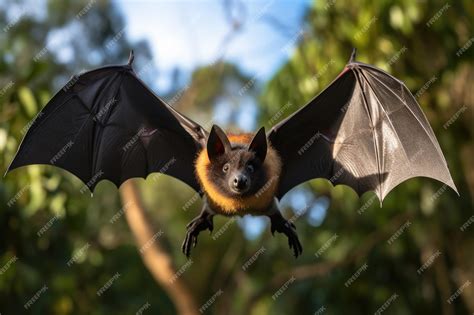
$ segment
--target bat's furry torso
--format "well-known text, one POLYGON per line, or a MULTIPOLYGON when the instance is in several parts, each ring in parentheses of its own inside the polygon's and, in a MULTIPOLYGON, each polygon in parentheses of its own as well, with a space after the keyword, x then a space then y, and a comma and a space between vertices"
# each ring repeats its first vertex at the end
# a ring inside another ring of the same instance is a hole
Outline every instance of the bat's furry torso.
MULTIPOLYGON (((224 185, 217 183, 215 179, 215 171, 211 166, 211 162, 208 156, 207 149, 203 149, 199 154, 196 160, 195 166, 196 174, 210 206, 215 213, 226 215, 243 215, 247 214, 262 215, 268 210, 272 203, 278 187, 278 180, 281 170, 281 160, 276 151, 268 145, 266 157, 261 167, 262 168, 260 178, 253 185, 253 193, 242 196, 234 196, 228 192, 228 188, 224 185)), ((254 134, 227 134, 232 150, 227 155, 227 160, 239 158, 239 151, 247 150, 246 148, 252 140, 254 134)))

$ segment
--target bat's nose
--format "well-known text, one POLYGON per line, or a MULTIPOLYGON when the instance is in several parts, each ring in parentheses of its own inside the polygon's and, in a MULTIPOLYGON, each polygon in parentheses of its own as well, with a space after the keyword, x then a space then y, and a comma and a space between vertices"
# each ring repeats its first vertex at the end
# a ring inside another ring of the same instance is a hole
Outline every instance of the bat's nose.
POLYGON ((242 190, 246 188, 248 183, 248 180, 246 176, 242 174, 238 174, 240 175, 235 176, 232 182, 233 187, 237 190, 242 190))

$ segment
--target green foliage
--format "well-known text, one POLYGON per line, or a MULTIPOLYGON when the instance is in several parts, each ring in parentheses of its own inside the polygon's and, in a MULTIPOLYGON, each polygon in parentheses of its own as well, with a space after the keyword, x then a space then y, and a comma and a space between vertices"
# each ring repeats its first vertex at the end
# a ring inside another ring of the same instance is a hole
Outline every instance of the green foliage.
MULTIPOLYGON (((358 47, 359 60, 377 65, 404 81, 413 93, 419 90, 433 77, 437 78, 418 99, 438 138, 461 196, 447 190, 434 199, 442 184, 426 179, 413 179, 396 188, 386 199, 382 208, 369 192, 360 199, 347 187, 334 187, 326 180, 315 180, 297 190, 308 195, 308 207, 329 199, 330 208, 320 225, 310 226, 309 211, 295 221, 304 249, 303 256, 294 261, 281 234, 272 238, 267 225, 264 234, 253 240, 244 238, 239 222, 220 217, 215 219, 215 232, 227 228, 216 240, 204 234, 200 237, 192 265, 183 276, 198 304, 202 305, 221 288, 224 292, 208 312, 216 314, 314 314, 323 307, 327 310, 319 314, 363 314, 376 312, 394 293, 398 294, 384 314, 465 314, 474 312, 472 286, 450 305, 445 301, 473 275, 474 224, 463 231, 459 229, 473 214, 474 176, 472 167, 474 152, 472 120, 474 103, 472 89, 474 75, 473 46, 458 54, 472 37, 473 3, 467 0, 455 2, 446 9, 443 1, 317 1, 308 9, 302 29, 305 33, 291 57, 265 86, 260 96, 260 122, 267 127, 289 115, 305 104, 335 78, 348 60, 352 47, 358 47), (369 266, 348 288, 344 284, 365 262, 369 266), (416 271, 437 251, 441 253, 421 275, 416 271), (277 298, 271 298, 293 275, 296 280, 277 298), (244 271, 242 266, 260 250, 257 260, 244 271), (448 127, 444 127, 464 105, 465 109, 448 127), (387 242, 404 225, 403 233, 393 242, 387 242), (441 9, 441 17, 427 25, 441 9)), ((144 314, 174 314, 176 309, 164 290, 157 285, 144 265, 123 216, 112 224, 110 220, 122 210, 117 190, 111 183, 101 183, 92 196, 81 192, 82 183, 71 174, 50 166, 30 166, 12 172, 0 182, 0 310, 3 314, 134 314, 148 301, 152 306, 144 314), (117 273, 121 274, 107 292, 98 297, 97 291, 117 273), (45 285, 47 289, 29 310, 22 307, 45 285)), ((136 48, 138 66, 151 57, 145 43, 129 43, 124 36, 111 50, 103 47, 125 27, 121 13, 107 1, 92 1, 93 8, 79 18, 75 17, 90 2, 48 1, 44 20, 26 14, 6 32, 0 31, 0 165, 5 171, 25 132, 37 113, 71 74, 103 64, 122 63, 132 47, 136 48), (52 51, 42 53, 47 36, 64 28, 77 35, 68 44, 74 53, 73 58, 64 64, 52 51)), ((140 186, 155 229, 164 231, 163 246, 169 250, 177 269, 187 263, 180 250, 185 224, 199 211, 200 201, 184 207, 195 194, 190 188, 170 177, 150 175, 140 186)), ((238 90, 249 81, 235 66, 223 62, 198 69, 193 73, 188 95, 179 107, 188 114, 204 108, 207 116, 216 100, 238 90)), ((7 25, 9 21, 2 5, 0 25, 7 25)), ((289 209, 285 209, 286 218, 295 214, 289 209)))

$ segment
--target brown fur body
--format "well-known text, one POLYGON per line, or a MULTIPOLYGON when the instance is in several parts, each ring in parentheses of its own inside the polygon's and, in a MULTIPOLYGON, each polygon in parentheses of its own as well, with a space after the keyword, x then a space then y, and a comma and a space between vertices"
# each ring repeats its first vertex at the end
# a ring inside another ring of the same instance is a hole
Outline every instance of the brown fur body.
MULTIPOLYGON (((211 162, 209 159, 207 149, 204 149, 199 153, 195 163, 195 169, 197 177, 207 198, 209 205, 213 211, 219 214, 231 216, 232 215, 243 215, 247 214, 258 215, 264 215, 272 203, 278 187, 278 180, 281 170, 281 161, 276 151, 269 145, 267 149, 267 155, 263 163, 263 168, 265 176, 263 183, 256 193, 246 196, 230 196, 222 192, 222 191, 212 179, 211 173, 211 162)), ((247 146, 252 140, 253 134, 229 134, 227 136, 233 148, 237 148, 247 146)))

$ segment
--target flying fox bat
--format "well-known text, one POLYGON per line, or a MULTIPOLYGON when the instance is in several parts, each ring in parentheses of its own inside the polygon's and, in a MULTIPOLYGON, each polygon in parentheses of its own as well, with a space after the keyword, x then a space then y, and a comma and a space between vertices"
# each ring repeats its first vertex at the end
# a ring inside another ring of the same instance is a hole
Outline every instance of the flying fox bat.
POLYGON ((19 167, 32 164, 50 164, 67 170, 82 180, 91 192, 101 179, 111 180, 117 187, 131 177, 144 177, 153 172, 160 172, 179 179, 197 191, 204 200, 201 214, 188 224, 182 251, 188 258, 201 230, 213 231, 213 215, 261 215, 270 217, 272 235, 275 231, 285 234, 296 258, 303 251, 293 223, 284 219, 279 210, 278 201, 292 188, 311 179, 326 178, 334 185, 343 184, 350 186, 359 194, 374 190, 380 201, 396 186, 407 179, 418 176, 430 177, 444 183, 457 192, 438 142, 427 120, 412 94, 402 82, 374 66, 355 61, 355 49, 348 63, 334 81, 304 107, 276 125, 266 135, 264 127, 254 134, 226 134, 215 124, 209 132, 168 105, 152 92, 136 75, 132 68, 133 51, 127 65, 101 67, 74 77, 45 106, 27 132, 7 172, 19 167))

